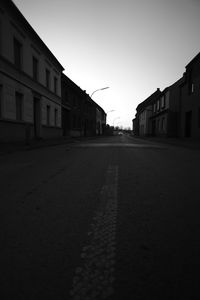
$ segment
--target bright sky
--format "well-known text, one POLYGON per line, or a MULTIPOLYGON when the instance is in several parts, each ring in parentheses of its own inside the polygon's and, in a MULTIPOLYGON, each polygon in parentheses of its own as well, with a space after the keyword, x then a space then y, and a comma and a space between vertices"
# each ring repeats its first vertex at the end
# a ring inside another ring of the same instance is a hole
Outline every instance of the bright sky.
POLYGON ((97 89, 109 86, 109 89, 96 92, 92 97, 105 111, 116 110, 108 113, 107 120, 110 125, 131 127, 137 105, 144 100, 158 88, 162 90, 173 83, 181 77, 189 61, 200 52, 200 0, 65 0, 13 0, 19 9, 65 69, 64 73, 90 95, 97 89))

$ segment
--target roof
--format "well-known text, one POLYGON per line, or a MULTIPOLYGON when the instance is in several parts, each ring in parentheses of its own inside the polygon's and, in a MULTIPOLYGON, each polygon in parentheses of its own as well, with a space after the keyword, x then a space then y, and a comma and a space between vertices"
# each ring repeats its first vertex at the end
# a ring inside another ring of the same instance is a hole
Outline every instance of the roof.
POLYGON ((75 83, 66 75, 63 73, 62 74, 61 79, 69 86, 75 89, 80 93, 84 93, 82 94, 86 96, 86 94, 84 90, 83 90, 75 83))
POLYGON ((157 88, 157 90, 146 99, 137 106, 136 111, 144 109, 144 108, 152 103, 152 101, 154 101, 157 97, 161 95, 162 92, 161 92, 159 88, 157 88))
POLYGON ((191 65, 198 61, 200 61, 200 51, 186 66, 186 68, 190 67, 191 65))

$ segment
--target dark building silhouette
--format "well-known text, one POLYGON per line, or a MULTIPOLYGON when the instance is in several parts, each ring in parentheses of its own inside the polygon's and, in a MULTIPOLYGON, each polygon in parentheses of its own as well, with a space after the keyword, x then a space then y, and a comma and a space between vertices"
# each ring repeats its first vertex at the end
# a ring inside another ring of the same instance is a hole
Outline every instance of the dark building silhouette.
POLYGON ((96 103, 92 100, 88 94, 79 87, 69 78, 64 74, 62 74, 62 117, 63 135, 75 136, 88 136, 101 135, 104 133, 106 124, 106 115, 103 109, 96 103))
POLYGON ((194 57, 189 63, 186 67, 186 71, 183 76, 184 80, 181 86, 181 93, 180 114, 180 129, 179 136, 184 137, 199 139, 200 137, 200 53, 194 57))
POLYGON ((186 67, 186 71, 181 78, 171 85, 163 90, 153 94, 137 106, 136 111, 136 115, 133 121, 133 134, 140 136, 151 136, 174 137, 185 137, 200 139, 200 60, 200 53, 194 57, 186 67))
POLYGON ((152 134, 152 123, 150 119, 150 118, 152 115, 152 103, 155 103, 160 95, 161 93, 160 89, 157 89, 155 92, 137 106, 136 111, 136 117, 133 123, 135 127, 134 130, 135 135, 144 136, 148 136, 152 134))

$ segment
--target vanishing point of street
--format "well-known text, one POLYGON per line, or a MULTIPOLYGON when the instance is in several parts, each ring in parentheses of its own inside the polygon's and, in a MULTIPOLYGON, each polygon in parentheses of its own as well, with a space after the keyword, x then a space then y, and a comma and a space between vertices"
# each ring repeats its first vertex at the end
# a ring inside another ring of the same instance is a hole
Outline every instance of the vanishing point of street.
POLYGON ((52 299, 56 300, 69 299, 77 300, 92 299, 148 299, 158 300, 171 299, 200 299, 199 284, 200 247, 199 238, 200 234, 199 219, 199 176, 197 172, 200 168, 200 154, 198 150, 157 143, 122 135, 83 140, 60 145, 27 151, 17 152, 0 156, 1 198, 1 263, 1 287, 0 292, 2 300, 29 300, 52 299))

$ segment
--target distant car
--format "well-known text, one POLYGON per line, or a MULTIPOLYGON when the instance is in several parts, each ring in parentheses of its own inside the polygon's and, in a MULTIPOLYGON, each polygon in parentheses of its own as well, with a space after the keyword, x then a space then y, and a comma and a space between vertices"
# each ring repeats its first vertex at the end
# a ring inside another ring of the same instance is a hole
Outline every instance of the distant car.
POLYGON ((119 133, 118 131, 118 135, 123 135, 123 132, 120 131, 119 133))

